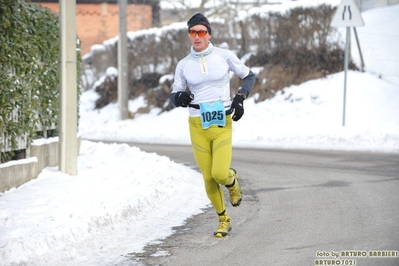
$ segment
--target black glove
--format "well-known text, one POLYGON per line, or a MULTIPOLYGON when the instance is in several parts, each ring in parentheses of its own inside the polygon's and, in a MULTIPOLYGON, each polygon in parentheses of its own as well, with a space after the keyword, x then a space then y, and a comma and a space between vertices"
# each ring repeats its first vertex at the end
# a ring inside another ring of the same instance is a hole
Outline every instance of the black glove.
POLYGON ((234 111, 234 113, 232 117, 233 121, 237 121, 243 116, 244 112, 243 104, 244 98, 240 95, 237 94, 233 99, 231 106, 231 111, 234 111))
POLYGON ((187 107, 190 102, 194 99, 194 95, 190 92, 182 91, 184 92, 177 92, 175 96, 175 100, 176 106, 187 107))

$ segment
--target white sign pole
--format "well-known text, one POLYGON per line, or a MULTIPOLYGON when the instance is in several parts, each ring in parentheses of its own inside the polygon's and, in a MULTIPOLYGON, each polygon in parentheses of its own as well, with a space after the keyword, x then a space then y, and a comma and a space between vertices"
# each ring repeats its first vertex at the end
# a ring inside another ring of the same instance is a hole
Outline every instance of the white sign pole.
POLYGON ((345 48, 344 67, 344 87, 343 106, 343 113, 342 126, 345 126, 345 122, 346 104, 346 99, 347 81, 348 64, 349 58, 349 52, 350 34, 350 27, 347 27, 346 30, 346 44, 345 48))

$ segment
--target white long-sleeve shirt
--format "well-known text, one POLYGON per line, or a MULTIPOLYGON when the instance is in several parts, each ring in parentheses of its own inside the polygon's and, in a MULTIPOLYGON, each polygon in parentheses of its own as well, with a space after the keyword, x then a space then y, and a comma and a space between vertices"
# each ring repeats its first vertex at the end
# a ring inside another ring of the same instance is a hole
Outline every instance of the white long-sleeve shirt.
MULTIPOLYGON (((204 102, 218 101, 221 100, 224 104, 226 110, 230 108, 231 103, 230 92, 230 72, 234 73, 242 79, 243 79, 250 73, 250 69, 243 63, 238 58, 232 51, 215 47, 210 42, 208 48, 201 52, 196 52, 191 47, 191 53, 178 62, 175 73, 174 82, 172 86, 172 94, 181 91, 185 91, 187 87, 194 95, 194 100, 190 103, 197 104, 204 102)), ((200 116, 200 110, 193 108, 189 108, 189 112, 190 116, 200 116)))

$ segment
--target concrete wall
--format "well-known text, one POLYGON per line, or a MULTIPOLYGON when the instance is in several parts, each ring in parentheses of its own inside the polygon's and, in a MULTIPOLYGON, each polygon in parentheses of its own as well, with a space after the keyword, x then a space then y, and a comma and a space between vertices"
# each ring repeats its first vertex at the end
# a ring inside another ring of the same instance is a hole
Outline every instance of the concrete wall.
POLYGON ((30 157, 26 159, 8 162, 0 165, 0 192, 3 192, 12 188, 17 187, 33 179, 35 179, 44 168, 50 166, 58 166, 58 141, 49 143, 37 145, 33 144, 30 148, 30 157))

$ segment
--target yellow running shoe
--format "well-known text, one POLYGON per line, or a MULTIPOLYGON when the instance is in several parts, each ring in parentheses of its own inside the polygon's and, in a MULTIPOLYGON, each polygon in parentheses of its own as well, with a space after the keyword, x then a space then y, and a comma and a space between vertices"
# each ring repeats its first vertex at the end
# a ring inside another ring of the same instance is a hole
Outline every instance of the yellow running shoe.
POLYGON ((230 173, 232 173, 234 180, 232 184, 230 185, 226 185, 226 189, 227 188, 229 193, 230 199, 231 204, 235 207, 237 207, 241 204, 242 198, 243 196, 242 191, 238 182, 238 175, 236 171, 236 170, 231 168, 230 171, 230 173))
POLYGON ((222 215, 219 215, 219 224, 217 229, 214 233, 215 238, 216 237, 220 237, 221 238, 227 236, 228 232, 230 232, 232 229, 230 219, 228 215, 226 214, 222 215))

